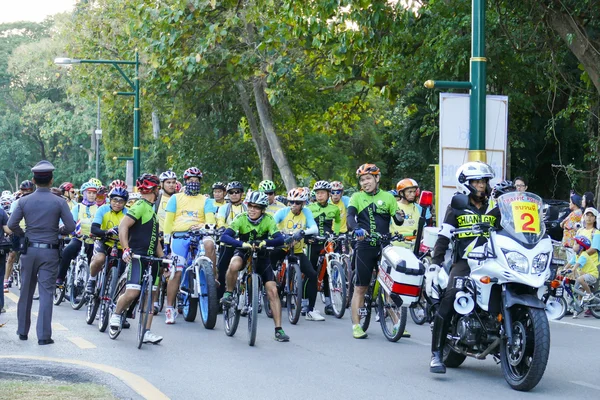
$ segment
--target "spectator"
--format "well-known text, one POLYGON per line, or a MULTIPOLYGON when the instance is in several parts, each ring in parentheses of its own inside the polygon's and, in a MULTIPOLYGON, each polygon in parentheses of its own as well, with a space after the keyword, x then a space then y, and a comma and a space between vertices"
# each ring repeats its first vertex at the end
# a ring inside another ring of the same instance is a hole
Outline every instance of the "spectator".
POLYGON ((563 230, 563 238, 562 242, 563 246, 568 247, 572 247, 574 242, 574 238, 577 231, 581 226, 582 212, 581 207, 582 197, 575 193, 571 195, 569 207, 572 212, 562 221, 560 225, 563 230))
POLYGON ((591 208, 596 208, 594 201, 595 198, 593 193, 591 192, 585 192, 582 198, 582 209, 591 208))
POLYGON ((521 192, 525 192, 526 191, 528 187, 526 182, 524 178, 519 176, 514 179, 514 183, 517 191, 521 192))

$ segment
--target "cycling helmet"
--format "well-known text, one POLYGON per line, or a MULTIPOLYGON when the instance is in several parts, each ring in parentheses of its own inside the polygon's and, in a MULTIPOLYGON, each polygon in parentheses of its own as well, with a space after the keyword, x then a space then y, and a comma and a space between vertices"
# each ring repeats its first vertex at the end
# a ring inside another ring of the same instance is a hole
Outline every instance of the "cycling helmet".
POLYGON ((250 194, 246 200, 248 204, 255 204, 263 208, 266 208, 269 204, 268 196, 264 193, 260 191, 255 191, 250 194))
POLYGON ((359 178, 364 175, 370 174, 375 176, 380 175, 380 169, 374 164, 367 164, 369 163, 361 165, 357 170, 356 173, 357 178, 359 178))
POLYGON ((109 187, 111 190, 117 187, 125 189, 129 188, 128 187, 125 181, 118 179, 117 180, 113 180, 110 184, 109 187))
POLYGON ((86 182, 81 186, 80 191, 82 193, 87 190, 95 191, 96 192, 98 191, 98 187, 93 183, 90 182, 86 182))
POLYGON ((162 172, 159 177, 161 183, 169 179, 173 179, 177 180, 177 176, 176 173, 170 170, 169 170, 162 172))
POLYGON ((311 202, 315 202, 316 200, 316 193, 313 189, 312 191, 311 189, 309 199, 311 202))
POLYGON ((182 187, 182 186, 181 182, 177 181, 176 180, 176 185, 175 190, 177 193, 181 191, 182 187))
POLYGON ((503 194, 516 191, 516 188, 513 182, 509 180, 505 180, 495 185, 494 190, 494 198, 497 198, 503 194))
POLYGON ((63 182, 59 187, 59 188, 62 192, 63 193, 71 191, 72 188, 73 190, 74 185, 70 182, 63 182))
POLYGON ((591 246, 591 244, 590 239, 585 236, 581 235, 577 235, 574 239, 583 249, 585 251, 587 251, 591 246))
POLYGON ((418 183, 414 179, 408 178, 406 178, 399 181, 396 186, 396 190, 400 193, 406 189, 413 188, 417 188, 418 190, 419 186, 418 183))
POLYGON ((295 188, 289 191, 288 193, 287 200, 290 201, 304 201, 304 202, 308 201, 309 197, 309 192, 307 191, 303 188, 299 187, 300 188, 295 188))
POLYGON ((287 198, 282 195, 277 195, 275 199, 280 202, 284 204, 288 203, 287 202, 287 198))
POLYGON ((467 195, 477 196, 477 192, 474 187, 470 183, 471 180, 487 179, 488 183, 486 189, 486 195, 489 196, 491 189, 489 185, 489 180, 494 178, 495 175, 493 169, 486 163, 479 161, 475 161, 473 162, 468 162, 457 169, 456 175, 457 187, 458 192, 467 195))
POLYGON ((321 180, 323 181, 318 181, 314 184, 313 189, 314 193, 315 192, 318 190, 325 190, 329 192, 331 191, 331 184, 327 181, 321 180))
POLYGON ((331 190, 343 190, 344 188, 342 182, 338 181, 334 181, 332 182, 331 183, 331 190))
POLYGON ((98 188, 97 193, 100 195, 105 195, 107 192, 107 190, 105 186, 102 185, 98 188))
POLYGON ((20 185, 20 190, 33 190, 35 187, 34 183, 30 180, 24 180, 20 185))
POLYGON ((123 198, 127 202, 129 198, 129 194, 127 190, 125 188, 119 187, 115 187, 110 191, 109 196, 112 200, 113 197, 119 197, 123 198))
POLYGON ((217 182, 212 185, 212 190, 220 189, 221 190, 225 191, 226 189, 226 185, 222 182, 217 182))
POLYGON ((96 178, 92 178, 87 182, 93 183, 96 187, 100 188, 102 186, 102 182, 98 179, 96 178))
POLYGON ((261 192, 273 192, 276 190, 276 186, 273 181, 268 180, 264 180, 260 182, 258 189, 261 192))
POLYGON ((136 184, 139 192, 143 194, 147 194, 152 192, 155 188, 159 187, 160 183, 159 178, 155 175, 147 173, 142 175, 137 179, 136 184))
POLYGON ((192 177, 197 177, 200 179, 204 178, 203 177, 203 174, 201 170, 196 167, 191 167, 186 170, 185 171, 183 177, 184 181, 192 177))
POLYGON ((232 190, 237 189, 241 191, 243 191, 243 185, 238 181, 233 181, 227 184, 226 191, 228 193, 232 190))
POLYGON ((398 195, 398 191, 394 189, 387 191, 395 197, 399 196, 398 195))

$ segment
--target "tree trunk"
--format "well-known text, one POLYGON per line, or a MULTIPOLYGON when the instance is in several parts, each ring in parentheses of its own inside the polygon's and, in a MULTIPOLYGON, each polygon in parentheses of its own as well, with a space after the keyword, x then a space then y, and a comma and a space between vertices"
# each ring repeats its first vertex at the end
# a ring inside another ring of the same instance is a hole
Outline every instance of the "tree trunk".
POLYGON ((253 81, 253 87, 256 105, 261 124, 269 145, 273 159, 278 167, 281 176, 288 191, 297 186, 295 177, 292 171, 275 130, 272 118, 269 102, 265 91, 266 83, 263 77, 256 77, 253 81))
POLYGON ((260 160, 263 180, 273 180, 273 160, 270 147, 266 137, 260 130, 253 111, 250 105, 249 97, 243 82, 239 81, 236 81, 236 85, 240 98, 240 102, 247 118, 252 138, 260 160))
POLYGON ((585 34, 586 28, 578 24, 569 14, 558 11, 555 9, 540 4, 547 13, 546 20, 548 24, 565 42, 570 50, 576 57, 586 71, 599 94, 600 92, 600 56, 596 51, 590 40, 585 34))

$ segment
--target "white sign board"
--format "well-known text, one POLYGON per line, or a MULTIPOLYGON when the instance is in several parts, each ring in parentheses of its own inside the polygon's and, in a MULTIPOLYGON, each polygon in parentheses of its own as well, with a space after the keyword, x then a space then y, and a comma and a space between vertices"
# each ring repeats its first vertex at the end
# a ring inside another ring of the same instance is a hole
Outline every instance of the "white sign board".
MULTIPOLYGON (((440 179, 438 212, 437 222, 440 226, 452 197, 456 191, 456 170, 463 164, 468 162, 470 98, 469 94, 440 93, 440 128, 439 151, 440 179)), ((496 178, 492 181, 492 185, 504 179, 506 174, 507 131, 508 125, 508 96, 488 95, 486 104, 486 144, 487 162, 494 170, 496 178)))

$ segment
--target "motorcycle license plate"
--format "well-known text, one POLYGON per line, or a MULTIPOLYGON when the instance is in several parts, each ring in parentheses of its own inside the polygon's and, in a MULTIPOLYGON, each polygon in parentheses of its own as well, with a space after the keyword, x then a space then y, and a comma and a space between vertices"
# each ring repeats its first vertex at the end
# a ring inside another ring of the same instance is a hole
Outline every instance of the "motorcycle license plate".
POLYGON ((563 295, 564 288, 560 287, 555 289, 555 293, 554 296, 557 297, 562 297, 563 295))

